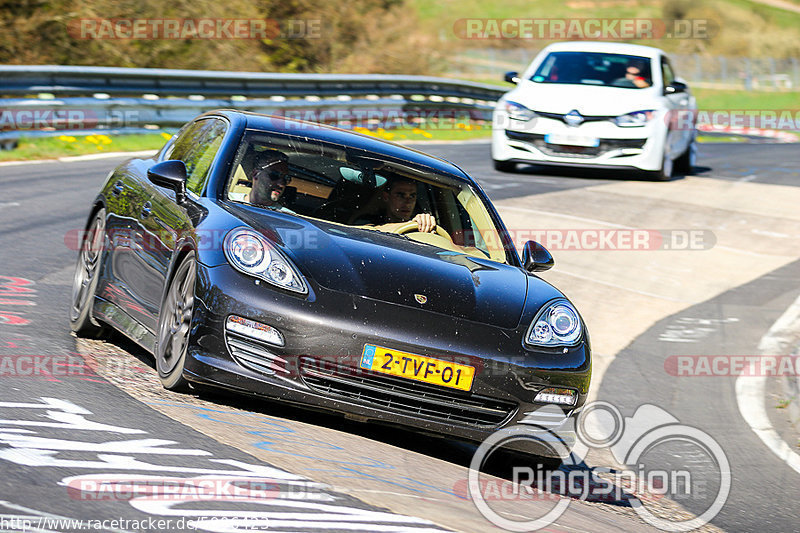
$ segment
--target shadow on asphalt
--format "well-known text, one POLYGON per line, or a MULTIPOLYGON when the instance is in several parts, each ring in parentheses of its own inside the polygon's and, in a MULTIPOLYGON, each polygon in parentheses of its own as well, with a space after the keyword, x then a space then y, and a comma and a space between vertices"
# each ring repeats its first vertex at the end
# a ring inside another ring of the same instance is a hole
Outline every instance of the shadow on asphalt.
MULTIPOLYGON (((614 181, 640 181, 647 182, 658 181, 640 171, 620 169, 577 168, 550 166, 543 166, 520 163, 515 172, 503 172, 502 174, 510 176, 517 175, 545 176, 614 181)), ((669 181, 677 181, 689 176, 696 176, 710 172, 712 168, 708 167, 696 166, 690 174, 683 174, 675 173, 669 181)))

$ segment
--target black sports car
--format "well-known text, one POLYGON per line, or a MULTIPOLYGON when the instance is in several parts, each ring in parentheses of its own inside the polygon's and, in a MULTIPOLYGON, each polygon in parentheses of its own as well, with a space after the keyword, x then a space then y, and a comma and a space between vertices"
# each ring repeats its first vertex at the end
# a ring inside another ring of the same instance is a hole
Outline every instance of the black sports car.
POLYGON ((397 424, 436 435, 478 442, 498 429, 515 424, 548 424, 533 412, 544 405, 554 407, 566 417, 574 416, 586 400, 591 372, 589 339, 579 314, 561 292, 532 273, 552 267, 551 254, 533 241, 527 243, 521 261, 494 207, 477 184, 454 164, 404 147, 340 129, 275 117, 226 110, 206 113, 184 126, 152 159, 130 159, 111 172, 91 208, 76 269, 70 320, 75 333, 95 337, 111 326, 153 353, 159 375, 166 389, 212 386, 344 414, 355 419, 397 424))

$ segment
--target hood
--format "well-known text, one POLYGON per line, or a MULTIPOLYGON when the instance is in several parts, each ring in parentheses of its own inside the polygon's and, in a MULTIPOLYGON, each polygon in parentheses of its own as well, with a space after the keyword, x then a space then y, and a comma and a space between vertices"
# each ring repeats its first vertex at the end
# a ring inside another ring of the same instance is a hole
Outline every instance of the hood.
POLYGON ((640 110, 658 109, 663 106, 660 101, 660 91, 656 88, 634 89, 598 86, 538 83, 527 80, 520 82, 517 88, 506 94, 504 98, 521 104, 535 111, 565 114, 575 109, 584 116, 617 116, 640 110))
POLYGON ((519 268, 450 251, 417 242, 402 236, 344 226, 278 213, 236 206, 239 216, 282 248, 304 275, 325 288, 372 299, 511 329, 518 326, 526 301, 527 275, 519 268))

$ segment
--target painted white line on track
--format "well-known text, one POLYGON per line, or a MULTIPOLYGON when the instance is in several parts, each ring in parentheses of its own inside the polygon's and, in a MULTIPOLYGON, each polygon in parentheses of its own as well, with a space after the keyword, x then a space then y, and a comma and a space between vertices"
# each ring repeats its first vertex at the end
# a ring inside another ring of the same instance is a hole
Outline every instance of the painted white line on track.
MULTIPOLYGON (((592 224, 603 225, 615 228, 631 230, 635 230, 644 229, 631 226, 619 224, 602 220, 543 210, 506 205, 499 201, 494 203, 500 213, 504 210, 532 213, 584 222, 592 224)), ((740 254, 759 257, 775 257, 771 254, 767 254, 721 245, 714 245, 714 248, 740 254)))
POLYGON ((97 154, 90 154, 74 156, 69 156, 58 158, 58 161, 63 162, 83 161, 87 161, 126 156, 130 157, 151 156, 156 154, 158 150, 146 150, 144 151, 122 152, 112 152, 97 154))
POLYGON ((151 156, 158 152, 156 150, 148 150, 144 151, 124 152, 111 152, 96 154, 90 154, 74 156, 67 156, 55 159, 27 160, 0 162, 0 167, 9 166, 30 165, 65 162, 87 161, 121 157, 134 157, 151 156))
POLYGON ((20 206, 20 203, 18 202, 6 202, 4 203, 0 203, 0 209, 2 209, 8 207, 16 207, 20 206))
POLYGON ((590 223, 623 229, 638 229, 630 226, 623 225, 601 220, 555 212, 543 210, 505 205, 501 203, 496 202, 499 211, 506 210, 531 213, 544 215, 590 223))
POLYGON ((50 163, 56 163, 59 161, 55 159, 46 159, 42 160, 30 160, 10 161, 0 162, 0 167, 13 166, 28 165, 32 165, 50 163))
POLYGON ((691 303, 686 300, 678 299, 673 297, 642 291, 628 287, 600 280, 590 276, 586 276, 559 269, 553 271, 580 279, 626 291, 635 293, 646 296, 674 302, 687 303, 691 303))
MULTIPOLYGON (((771 424, 766 411, 765 402, 765 392, 767 376, 756 376, 755 362, 752 362, 749 373, 738 377, 735 384, 736 395, 739 411, 752 430, 772 452, 794 470, 800 474, 800 457, 780 436, 771 424)), ((759 343, 758 350, 763 355, 778 355, 790 348, 793 335, 800 327, 800 296, 773 325, 759 343)))

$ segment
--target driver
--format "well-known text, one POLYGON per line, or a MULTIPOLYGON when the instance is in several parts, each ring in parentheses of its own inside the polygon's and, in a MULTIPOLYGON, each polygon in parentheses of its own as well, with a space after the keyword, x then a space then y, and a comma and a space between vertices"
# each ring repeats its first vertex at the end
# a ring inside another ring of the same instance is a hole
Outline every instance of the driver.
POLYGON ((244 200, 255 205, 283 211, 287 209, 280 205, 279 201, 291 179, 289 172, 288 155, 276 150, 268 150, 259 154, 258 159, 251 173, 252 188, 244 200))
POLYGON ((650 86, 650 82, 644 75, 646 66, 644 61, 640 59, 632 59, 626 68, 625 79, 636 87, 639 88, 645 88, 650 86))
POLYGON ((436 220, 432 215, 425 213, 413 214, 416 206, 417 194, 417 183, 413 180, 402 176, 390 179, 382 195, 385 205, 385 210, 382 214, 364 217, 363 223, 375 226, 379 226, 381 230, 390 232, 408 222, 413 220, 417 223, 418 231, 428 233, 433 232, 436 227, 436 220))

